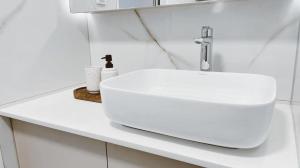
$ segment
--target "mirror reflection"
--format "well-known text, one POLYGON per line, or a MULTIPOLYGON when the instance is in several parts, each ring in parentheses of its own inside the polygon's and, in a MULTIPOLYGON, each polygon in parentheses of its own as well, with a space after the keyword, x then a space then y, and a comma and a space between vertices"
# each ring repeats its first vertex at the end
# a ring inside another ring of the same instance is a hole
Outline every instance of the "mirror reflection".
POLYGON ((119 3, 118 4, 120 9, 135 8, 150 7, 156 6, 156 1, 158 0, 119 0, 119 3))
POLYGON ((181 4, 190 3, 194 3, 198 1, 198 2, 201 0, 157 0, 159 3, 159 5, 168 5, 181 4))
POLYGON ((137 8, 152 7, 159 6, 170 5, 183 4, 190 3, 194 3, 202 1, 205 1, 203 0, 118 0, 117 5, 118 6, 117 9, 128 9, 137 8))

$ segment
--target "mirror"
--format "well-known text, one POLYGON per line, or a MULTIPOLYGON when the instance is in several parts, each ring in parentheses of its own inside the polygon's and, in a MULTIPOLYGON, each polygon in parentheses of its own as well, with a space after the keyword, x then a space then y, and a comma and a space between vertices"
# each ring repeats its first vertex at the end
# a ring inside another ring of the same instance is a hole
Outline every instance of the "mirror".
POLYGON ((187 4, 198 3, 208 1, 213 1, 211 0, 70 0, 70 4, 71 12, 74 13, 98 12, 107 11, 111 11, 122 10, 131 9, 146 8, 162 6, 169 6, 183 4, 187 4))
POLYGON ((117 0, 117 9, 126 9, 139 8, 152 7, 168 5, 185 4, 190 3, 194 3, 204 0, 117 0))
POLYGON ((123 9, 136 8, 151 7, 156 6, 156 0, 119 0, 118 5, 119 9, 123 9))

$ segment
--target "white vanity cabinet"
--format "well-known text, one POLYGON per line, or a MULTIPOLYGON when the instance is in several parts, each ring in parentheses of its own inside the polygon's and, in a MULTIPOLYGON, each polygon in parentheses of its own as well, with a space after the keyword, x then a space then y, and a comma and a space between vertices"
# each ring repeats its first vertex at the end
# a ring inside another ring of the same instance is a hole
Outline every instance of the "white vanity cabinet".
POLYGON ((109 144, 107 145, 108 167, 111 168, 202 168, 197 166, 178 161, 155 155, 123 147, 117 145, 109 144))
POLYGON ((64 132, 16 120, 12 120, 16 145, 20 168, 108 168, 153 168, 157 167, 168 168, 199 168, 199 167, 186 163, 139 151, 107 143, 107 147, 103 141, 95 140, 64 132))
POLYGON ((17 120, 13 120, 12 124, 13 126, 17 151, 18 156, 19 160, 20 168, 107 168, 106 151, 105 143, 101 141, 91 139, 64 132, 59 131, 23 122, 17 120))
POLYGON ((2 157, 2 152, 0 148, 0 168, 4 168, 3 158, 2 157))
POLYGON ((13 131, 11 125, 10 119, 5 117, 0 117, 0 168, 19 168, 16 150, 14 140, 13 131))

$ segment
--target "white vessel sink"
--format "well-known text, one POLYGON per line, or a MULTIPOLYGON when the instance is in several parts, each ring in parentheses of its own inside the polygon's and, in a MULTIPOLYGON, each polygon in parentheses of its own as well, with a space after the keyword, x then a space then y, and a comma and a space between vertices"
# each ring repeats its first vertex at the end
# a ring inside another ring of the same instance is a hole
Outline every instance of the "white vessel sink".
POLYGON ((151 69, 132 72, 121 76, 106 80, 101 83, 101 91, 103 103, 107 116, 114 122, 127 126, 158 133, 194 141, 221 146, 233 148, 252 148, 262 144, 267 137, 275 103, 276 93, 276 81, 271 77, 260 75, 249 74, 227 73, 192 71, 151 69))

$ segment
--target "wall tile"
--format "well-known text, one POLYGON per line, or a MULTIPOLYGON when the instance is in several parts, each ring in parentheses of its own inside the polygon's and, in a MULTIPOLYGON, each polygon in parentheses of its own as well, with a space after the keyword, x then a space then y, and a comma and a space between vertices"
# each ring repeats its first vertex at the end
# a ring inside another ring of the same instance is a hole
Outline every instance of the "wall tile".
POLYGON ((49 0, 45 1, 35 0, 17 0, 13 1, 0 1, 0 78, 0 104, 1 104, 36 95, 45 92, 80 83, 84 81, 83 68, 90 63, 90 57, 86 15, 79 14, 71 15, 69 11, 68 0, 49 0))
MULTIPOLYGON (((94 14, 89 16, 89 25, 92 64, 104 63, 99 59, 103 56, 108 53, 113 55, 113 62, 118 68, 121 73, 127 72, 139 69, 148 68, 161 67, 172 68, 173 66, 170 62, 168 58, 160 55, 166 55, 161 50, 159 46, 153 41, 143 26, 139 21, 138 16, 132 11, 126 11, 124 12, 112 13, 94 14)), ((169 20, 163 17, 159 19, 162 20, 162 23, 169 20)))
POLYGON ((193 39, 200 36, 201 26, 208 25, 214 28, 214 70, 217 71, 251 73, 270 75, 276 78, 278 83, 278 99, 285 100, 290 100, 292 90, 292 86, 295 56, 296 56, 298 25, 297 21, 300 15, 300 5, 299 1, 293 0, 288 0, 284 1, 280 0, 256 0, 246 1, 240 0, 201 5, 174 7, 155 9, 145 9, 136 11, 117 12, 89 15, 92 64, 100 64, 100 57, 107 53, 113 54, 115 63, 122 73, 138 69, 149 68, 171 68, 197 70, 199 69, 199 63, 200 47, 193 43, 193 39))

